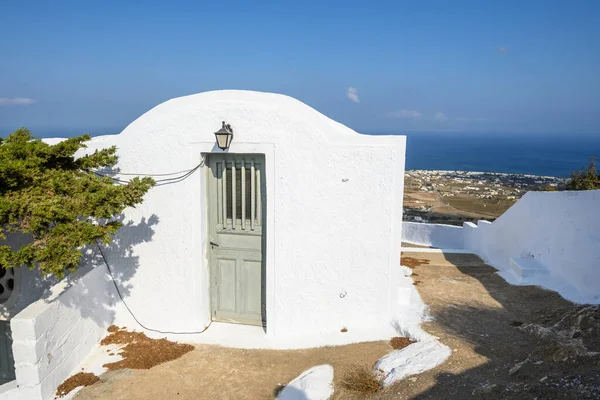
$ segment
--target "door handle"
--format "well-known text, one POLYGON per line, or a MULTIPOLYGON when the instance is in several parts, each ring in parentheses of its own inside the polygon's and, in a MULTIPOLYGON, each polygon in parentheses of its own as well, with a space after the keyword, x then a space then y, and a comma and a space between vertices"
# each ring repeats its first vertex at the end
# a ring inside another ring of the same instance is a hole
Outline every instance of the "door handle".
POLYGON ((212 241, 210 241, 210 245, 213 246, 219 247, 219 244, 216 243, 212 241))

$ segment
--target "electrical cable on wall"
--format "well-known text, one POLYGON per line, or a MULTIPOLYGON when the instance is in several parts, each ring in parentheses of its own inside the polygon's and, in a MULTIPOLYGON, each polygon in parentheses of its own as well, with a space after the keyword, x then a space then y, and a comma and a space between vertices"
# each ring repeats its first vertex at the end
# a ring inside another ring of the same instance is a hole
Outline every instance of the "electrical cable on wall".
POLYGON ((130 308, 124 299, 114 277, 112 270, 108 262, 100 245, 96 239, 96 243, 101 256, 106 266, 114 286, 120 299, 129 313, 136 322, 143 328, 148 331, 164 334, 198 334, 203 333, 212 325, 212 319, 209 323, 203 330, 199 331, 180 332, 166 331, 162 331, 157 329, 153 329, 148 327, 141 322, 135 315, 130 308))
MULTIPOLYGON (((203 155, 200 163, 192 169, 170 173, 145 174, 143 173, 120 173, 117 175, 140 176, 150 177, 161 176, 168 176, 183 173, 182 175, 170 178, 159 179, 155 180, 156 184, 177 181, 186 179, 188 177, 201 167, 205 165, 205 155, 203 155)), ((93 171, 88 171, 100 177, 106 177, 111 179, 116 182, 126 184, 130 183, 131 181, 121 179, 113 177, 93 171)))
MULTIPOLYGON (((212 325, 212 319, 209 323, 203 330, 199 331, 180 332, 164 331, 150 328, 145 325, 137 318, 128 305, 122 295, 114 276, 111 268, 97 239, 96 244, 109 273, 110 277, 120 299, 134 320, 144 329, 150 331, 163 334, 197 334, 205 332, 212 325)), ((185 172, 183 175, 172 178, 168 178, 156 180, 156 183, 176 181, 185 179, 191 175, 197 170, 205 164, 205 155, 203 155, 200 164, 190 170, 171 173, 159 174, 143 174, 121 173, 121 175, 153 176, 168 176, 185 172)), ((102 177, 107 177, 117 182, 126 184, 130 182, 91 171, 96 175, 102 177)))
POLYGON ((157 173, 149 174, 129 173, 119 172, 119 175, 138 176, 147 176, 151 177, 158 176, 167 176, 174 175, 182 173, 186 173, 191 171, 195 168, 191 168, 193 169, 178 171, 170 173, 157 173))

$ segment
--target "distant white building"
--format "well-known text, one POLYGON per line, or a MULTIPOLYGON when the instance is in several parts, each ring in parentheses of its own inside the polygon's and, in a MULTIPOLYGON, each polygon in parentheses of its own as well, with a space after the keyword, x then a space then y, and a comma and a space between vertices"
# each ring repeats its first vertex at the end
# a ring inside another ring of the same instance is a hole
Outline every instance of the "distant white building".
MULTIPOLYGON (((124 181, 133 175, 153 174, 158 182, 139 207, 127 209, 122 217, 125 226, 103 253, 127 306, 144 326, 167 332, 201 332, 214 322, 254 325, 267 337, 341 335, 344 327, 349 333, 386 331, 408 291, 398 290, 405 278, 399 267, 401 241, 405 146, 405 136, 363 136, 296 100, 282 95, 244 91, 216 91, 168 100, 142 115, 119 134, 95 137, 86 151, 117 145, 120 161, 114 170, 102 172, 124 181), (218 148, 214 133, 221 128, 223 120, 234 137, 228 150, 218 148)), ((45 399, 71 374, 112 322, 128 319, 100 253, 88 255, 84 263, 93 268, 84 276, 84 268, 73 284, 55 287, 56 296, 30 304, 12 320, 17 380, 21 398, 45 399), (66 341, 56 339, 62 335, 70 338, 66 341)), ((21 291, 44 292, 38 274, 27 274, 21 281, 21 291)))

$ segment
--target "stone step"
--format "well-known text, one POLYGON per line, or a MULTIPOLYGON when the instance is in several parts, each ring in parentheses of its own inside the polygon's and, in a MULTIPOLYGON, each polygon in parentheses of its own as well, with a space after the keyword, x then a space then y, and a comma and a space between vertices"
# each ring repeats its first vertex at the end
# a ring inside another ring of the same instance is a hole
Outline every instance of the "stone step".
POLYGON ((527 278, 537 276, 537 277, 544 276, 548 276, 549 272, 547 268, 542 264, 536 260, 527 258, 510 258, 510 264, 511 268, 516 275, 522 278, 527 278))

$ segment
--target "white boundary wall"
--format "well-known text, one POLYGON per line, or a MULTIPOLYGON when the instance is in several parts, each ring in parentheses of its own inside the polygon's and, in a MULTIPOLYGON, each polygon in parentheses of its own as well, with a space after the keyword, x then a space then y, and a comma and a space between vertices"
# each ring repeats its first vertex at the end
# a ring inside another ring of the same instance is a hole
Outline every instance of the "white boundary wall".
POLYGON ((600 303, 600 190, 590 191, 539 192, 529 192, 493 223, 479 223, 475 229, 472 225, 466 226, 465 239, 465 248, 474 251, 487 262, 501 270, 508 270, 512 259, 534 260, 547 269, 551 277, 569 284, 572 290, 567 292, 568 288, 556 288, 566 298, 582 302, 600 303))
POLYGON ((13 351, 15 362, 19 400, 45 400, 53 398, 57 387, 74 372, 86 358, 91 351, 106 334, 107 327, 113 324, 117 313, 121 311, 122 304, 119 299, 105 265, 101 264, 92 269, 84 268, 51 288, 50 295, 31 304, 10 321, 13 334, 13 351))
POLYGON ((529 192, 494 222, 480 221, 476 224, 466 222, 462 228, 447 229, 447 226, 431 224, 417 224, 425 226, 415 227, 415 223, 404 223, 403 232, 403 240, 417 244, 423 244, 443 248, 455 248, 462 241, 462 248, 479 255, 483 260, 501 271, 501 275, 513 283, 530 284, 537 284, 556 291, 569 300, 584 303, 600 303, 600 211, 600 190, 590 191, 539 192, 529 192), (511 269, 511 263, 537 266, 539 270, 529 270, 533 274, 526 279, 522 276, 516 276, 511 269))
POLYGON ((462 227, 442 224, 435 224, 411 222, 403 222, 402 229, 402 240, 409 243, 446 249, 464 249, 464 244, 462 232, 462 227))

